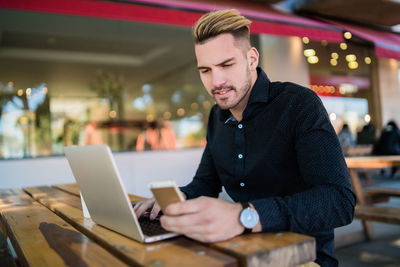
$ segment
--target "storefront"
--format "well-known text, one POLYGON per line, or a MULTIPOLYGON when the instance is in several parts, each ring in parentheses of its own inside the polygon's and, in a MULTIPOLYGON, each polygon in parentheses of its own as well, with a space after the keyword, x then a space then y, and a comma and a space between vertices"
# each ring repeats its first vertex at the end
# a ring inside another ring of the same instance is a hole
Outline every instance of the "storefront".
MULTIPOLYGON (((203 88, 197 72, 190 27, 205 11, 214 9, 214 5, 184 2, 164 6, 155 1, 138 1, 116 2, 75 0, 66 2, 42 0, 34 3, 27 1, 0 1, 0 43, 0 94, 1 98, 0 121, 0 159, 61 155, 65 145, 107 143, 115 151, 154 149, 177 149, 203 146, 208 113, 214 102, 203 88)), ((343 28, 324 23, 277 12, 265 7, 259 10, 245 5, 238 8, 253 20, 252 29, 252 42, 261 53, 261 65, 274 80, 278 79, 297 82, 309 87, 319 94, 329 113, 333 124, 338 129, 344 121, 350 123, 353 130, 370 121, 380 121, 381 114, 377 114, 380 100, 375 97, 374 72, 375 54, 371 42, 358 42, 355 38, 347 40, 347 50, 340 48, 340 43, 344 43, 343 28), (347 61, 347 55, 354 55, 356 59, 347 61), (350 62, 355 62, 359 65, 355 68, 350 67, 350 62), (287 66, 293 69, 289 73, 283 73, 287 66), (313 56, 318 56, 318 62, 311 61, 313 56), (274 41, 288 44, 283 47, 274 41), (276 68, 281 74, 272 71, 276 68)))

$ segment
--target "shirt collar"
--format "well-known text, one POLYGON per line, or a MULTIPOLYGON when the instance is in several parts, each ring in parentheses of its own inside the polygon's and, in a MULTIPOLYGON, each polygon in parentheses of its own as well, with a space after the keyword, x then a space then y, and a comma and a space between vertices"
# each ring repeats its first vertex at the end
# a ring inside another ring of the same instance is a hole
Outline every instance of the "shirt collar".
MULTIPOLYGON (((246 107, 255 103, 266 103, 268 102, 269 90, 269 86, 270 82, 267 76, 263 70, 259 67, 257 67, 257 79, 252 89, 247 106, 246 107)), ((221 110, 218 106, 218 110, 220 111, 220 117, 219 115, 220 120, 224 121, 225 124, 231 121, 235 122, 236 120, 230 112, 229 110, 221 110)))
POLYGON ((232 123, 236 122, 237 122, 237 121, 233 115, 230 115, 225 121, 224 123, 226 124, 230 122, 234 122, 232 123))
POLYGON ((269 88, 270 82, 265 72, 259 67, 257 67, 257 74, 258 76, 256 81, 251 92, 247 106, 258 102, 266 103, 268 102, 269 88))

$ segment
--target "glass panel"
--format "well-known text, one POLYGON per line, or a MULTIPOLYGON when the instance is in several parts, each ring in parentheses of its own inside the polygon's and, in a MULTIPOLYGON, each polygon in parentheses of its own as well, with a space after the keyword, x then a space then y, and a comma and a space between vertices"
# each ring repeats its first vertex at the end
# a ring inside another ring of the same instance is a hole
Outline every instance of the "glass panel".
POLYGON ((367 124, 376 120, 375 115, 373 112, 374 99, 373 98, 371 78, 371 68, 372 60, 373 51, 370 46, 353 37, 354 40, 347 41, 346 45, 337 43, 329 43, 325 41, 319 42, 312 41, 304 45, 304 54, 309 63, 310 77, 310 88, 316 92, 321 98, 328 112, 332 123, 336 131, 339 132, 344 124, 348 124, 350 129, 354 136, 367 124))
POLYGON ((108 143, 114 151, 154 149, 170 149, 192 147, 204 144, 206 122, 210 108, 214 102, 203 88, 196 67, 190 28, 127 22, 114 20, 50 14, 22 11, 0 10, 0 145, 0 158, 15 158, 44 156, 63 153, 64 145, 108 143))
POLYGON ((190 27, 183 27, 149 24, 115 20, 12 10, 0 10, 0 158, 20 158, 63 154, 63 146, 106 143, 115 151, 159 149, 175 149, 204 146, 206 127, 209 111, 214 102, 204 89, 197 70, 190 27))

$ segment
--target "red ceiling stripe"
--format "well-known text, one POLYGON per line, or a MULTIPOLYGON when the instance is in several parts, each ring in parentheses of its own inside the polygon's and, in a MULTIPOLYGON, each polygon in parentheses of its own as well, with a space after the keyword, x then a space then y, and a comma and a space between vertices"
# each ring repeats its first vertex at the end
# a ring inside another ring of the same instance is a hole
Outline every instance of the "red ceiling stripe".
MULTIPOLYGON (((112 19, 161 24, 184 26, 192 26, 203 13, 167 8, 132 4, 87 0, 70 0, 66 1, 56 0, 13 0, 15 1, 0 0, 0 8, 4 8, 42 12, 55 13, 69 15, 75 15, 91 17, 98 17, 112 19)), ((251 27, 252 33, 263 34, 270 34, 284 36, 297 36, 301 37, 305 36, 315 40, 324 40, 336 42, 341 42, 343 38, 340 32, 327 29, 325 30, 320 28, 306 27, 296 25, 277 22, 269 22, 257 20, 253 20, 251 27)))
POLYGON ((391 58, 395 59, 400 60, 400 34, 393 33, 381 31, 376 30, 347 23, 322 18, 318 18, 321 20, 340 27, 363 39, 367 40, 375 44, 375 52, 378 57, 391 58))
POLYGON ((261 34, 259 33, 264 33, 276 35, 290 36, 307 37, 313 40, 324 40, 334 42, 343 42, 343 36, 341 32, 325 30, 321 29, 305 27, 292 25, 280 24, 261 21, 254 21, 251 25, 251 32, 261 34))
POLYGON ((376 46, 375 49, 376 55, 379 57, 388 58, 392 58, 396 59, 400 61, 400 52, 398 51, 387 49, 384 48, 379 46, 376 46))
POLYGON ((13 0, 15 1, 0 0, 0 8, 16 9, 60 14, 85 16, 90 17, 99 17, 103 18, 123 20, 154 23, 185 26, 192 26, 197 19, 202 15, 201 13, 147 6, 98 1, 82 0, 70 0, 66 1, 54 0, 37 0, 33 1, 27 0, 13 0))

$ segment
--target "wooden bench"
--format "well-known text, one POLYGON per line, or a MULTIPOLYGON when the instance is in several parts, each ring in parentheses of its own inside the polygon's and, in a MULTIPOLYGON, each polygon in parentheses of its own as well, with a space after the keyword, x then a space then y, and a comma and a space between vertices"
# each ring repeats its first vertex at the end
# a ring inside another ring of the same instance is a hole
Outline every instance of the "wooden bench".
MULTIPOLYGON (((18 190, 0 190, 0 204, 1 220, 4 233, 9 237, 22 265, 33 266, 65 266, 69 265, 94 266, 121 266, 125 265, 144 266, 256 266, 296 266, 300 264, 309 264, 306 266, 316 266, 312 261, 316 259, 315 239, 304 235, 289 232, 253 234, 236 237, 228 241, 211 244, 203 244, 184 237, 180 237, 150 244, 143 244, 130 239, 96 224, 91 220, 83 217, 79 194, 79 190, 76 185, 61 185, 56 187, 45 186, 24 188, 24 191, 18 190)), ((131 195, 131 200, 143 199, 131 195)))
POLYGON ((394 208, 376 206, 375 203, 387 200, 391 197, 400 197, 400 189, 386 188, 376 188, 363 191, 358 175, 357 170, 361 168, 366 169, 386 168, 387 167, 400 166, 400 156, 369 156, 365 157, 346 157, 346 163, 349 169, 354 192, 357 198, 357 205, 355 211, 355 217, 361 219, 365 235, 367 239, 374 239, 374 230, 372 224, 368 221, 376 221, 385 223, 400 224, 400 209, 394 208))
POLYGON ((3 231, 10 239, 21 265, 26 266, 97 266, 112 265, 123 266, 125 264, 106 250, 75 229, 70 225, 45 207, 36 202, 25 193, 19 190, 1 191, 0 209, 3 231), (6 196, 3 193, 11 193, 6 196))
POLYGON ((344 150, 345 155, 349 157, 360 156, 364 156, 371 155, 373 149, 373 145, 355 145, 357 146, 349 147, 345 147, 344 150))

